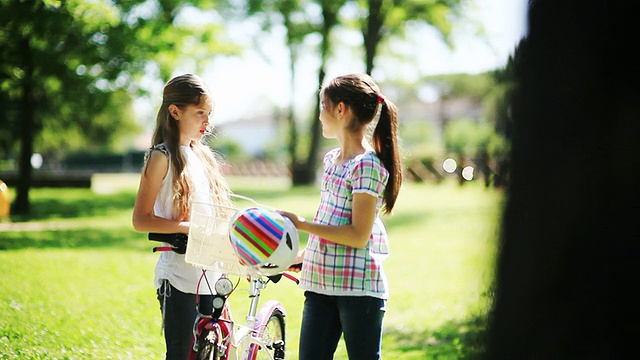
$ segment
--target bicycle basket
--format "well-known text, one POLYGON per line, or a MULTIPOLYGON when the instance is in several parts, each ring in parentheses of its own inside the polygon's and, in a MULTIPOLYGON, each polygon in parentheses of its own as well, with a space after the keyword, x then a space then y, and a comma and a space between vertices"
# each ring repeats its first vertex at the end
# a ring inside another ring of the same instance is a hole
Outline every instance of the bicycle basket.
POLYGON ((230 215, 222 215, 230 212, 220 210, 228 210, 205 200, 206 201, 193 201, 191 211, 189 235, 185 257, 185 261, 194 266, 205 269, 243 276, 252 275, 254 271, 248 267, 241 264, 229 239, 229 229, 230 215))

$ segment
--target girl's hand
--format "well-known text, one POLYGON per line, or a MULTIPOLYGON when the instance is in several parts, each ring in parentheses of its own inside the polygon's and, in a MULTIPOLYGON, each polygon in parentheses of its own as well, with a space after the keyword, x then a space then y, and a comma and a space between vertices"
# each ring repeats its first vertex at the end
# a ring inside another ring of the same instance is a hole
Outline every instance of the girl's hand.
POLYGON ((188 235, 189 234, 190 222, 188 221, 181 221, 178 226, 180 230, 180 232, 188 235))
POLYGON ((306 220, 302 217, 290 212, 282 210, 276 210, 278 213, 286 217, 291 220, 295 227, 299 229, 301 224, 305 222, 306 220))
POLYGON ((291 265, 290 265, 287 271, 291 272, 295 272, 296 273, 300 272, 302 267, 302 263, 295 263, 291 265))
POLYGON ((296 272, 296 273, 301 271, 303 259, 304 257, 304 249, 301 249, 296 256, 293 261, 293 264, 289 266, 288 271, 292 272, 296 272))

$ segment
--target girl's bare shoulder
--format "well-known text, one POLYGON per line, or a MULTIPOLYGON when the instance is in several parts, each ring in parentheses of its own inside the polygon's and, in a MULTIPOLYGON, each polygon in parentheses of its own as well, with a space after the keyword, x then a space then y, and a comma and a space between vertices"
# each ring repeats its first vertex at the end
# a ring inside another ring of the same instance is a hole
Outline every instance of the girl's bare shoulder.
POLYGON ((169 153, 167 149, 162 143, 151 148, 147 153, 145 157, 145 173, 149 175, 155 176, 159 176, 163 179, 167 172, 169 165, 169 153))

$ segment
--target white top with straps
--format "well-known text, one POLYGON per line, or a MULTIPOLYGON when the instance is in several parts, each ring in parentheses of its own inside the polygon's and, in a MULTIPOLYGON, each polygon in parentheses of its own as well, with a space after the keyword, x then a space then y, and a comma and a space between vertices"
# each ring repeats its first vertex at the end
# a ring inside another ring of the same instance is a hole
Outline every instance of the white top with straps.
MULTIPOLYGON (((172 286, 184 293, 196 293, 196 289, 198 281, 202 273, 202 269, 198 268, 187 263, 184 254, 178 254, 172 251, 162 251, 155 267, 154 286, 159 289, 164 279, 168 280, 172 286)), ((202 162, 189 146, 180 146, 181 150, 186 160, 186 169, 191 177, 195 188, 193 193, 210 195, 210 190, 202 162)), ((171 160, 169 156, 169 169, 164 179, 154 205, 154 212, 156 216, 171 219, 175 219, 176 217, 173 212, 173 173, 171 170, 171 160)), ((199 294, 210 294, 207 284, 203 279, 200 285, 199 294)), ((207 271, 207 276, 211 285, 219 275, 211 271, 207 271)))

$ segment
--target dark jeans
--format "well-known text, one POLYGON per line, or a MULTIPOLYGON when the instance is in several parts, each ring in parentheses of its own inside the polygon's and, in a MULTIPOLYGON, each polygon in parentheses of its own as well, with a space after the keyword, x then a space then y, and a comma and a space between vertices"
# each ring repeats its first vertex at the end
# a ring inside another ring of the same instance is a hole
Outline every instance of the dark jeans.
POLYGON ((305 298, 300 340, 299 355, 300 360, 331 360, 343 333, 348 354, 350 360, 363 359, 369 360, 381 358, 382 325, 385 312, 386 300, 367 296, 326 296, 305 290, 305 298))
MULTIPOLYGON (((157 291, 157 297, 160 303, 160 308, 163 314, 164 333, 166 345, 166 360, 186 360, 188 356, 193 336, 193 330, 195 319, 197 314, 196 305, 196 295, 181 292, 172 286, 165 280, 162 285, 157 291)), ((200 295, 200 311, 204 314, 212 314, 212 295, 200 295)))

